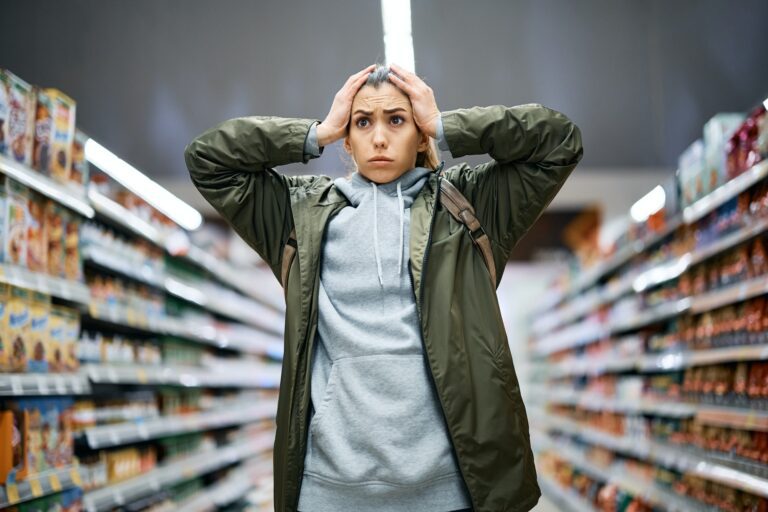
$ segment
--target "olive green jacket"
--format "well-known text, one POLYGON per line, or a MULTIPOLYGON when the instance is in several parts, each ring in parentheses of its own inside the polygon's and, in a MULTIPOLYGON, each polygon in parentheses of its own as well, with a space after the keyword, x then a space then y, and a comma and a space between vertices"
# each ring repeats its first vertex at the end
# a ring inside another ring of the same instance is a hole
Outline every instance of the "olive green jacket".
MULTIPOLYGON (((549 204, 582 157, 580 129, 561 114, 537 104, 510 107, 495 105, 442 112, 445 139, 453 157, 486 153, 493 159, 475 168, 463 163, 431 175, 411 207, 409 266, 420 321, 425 352, 456 455, 476 512, 527 512, 537 503, 540 493, 530 443, 528 423, 496 295, 480 252, 475 248, 467 231, 439 204, 439 179, 448 179, 469 199, 491 241, 499 284, 511 250, 549 204)), ((296 512, 302 478, 309 418, 311 357, 318 320, 317 304, 321 249, 328 220, 349 203, 326 175, 285 176, 276 172, 273 167, 308 160, 303 148, 313 119, 254 116, 227 120, 197 137, 185 148, 185 160, 195 187, 267 263, 279 281, 284 246, 294 225, 298 244, 285 291, 286 308, 283 361, 277 410, 274 452, 274 495, 276 512, 296 512)))

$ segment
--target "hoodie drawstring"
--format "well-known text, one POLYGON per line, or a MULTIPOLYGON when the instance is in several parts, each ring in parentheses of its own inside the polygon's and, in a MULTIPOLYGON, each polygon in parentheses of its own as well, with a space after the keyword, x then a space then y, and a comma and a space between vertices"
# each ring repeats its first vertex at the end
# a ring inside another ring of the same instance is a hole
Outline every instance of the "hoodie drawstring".
POLYGON ((372 181, 374 204, 373 212, 374 218, 374 249, 380 286, 383 286, 381 263, 378 250, 377 207, 377 188, 376 184, 372 181))
MULTIPOLYGON (((370 183, 373 188, 373 203, 374 227, 373 231, 374 237, 374 250, 380 286, 383 286, 383 282, 381 262, 378 247, 377 197, 378 188, 374 182, 370 183)), ((400 240, 399 249, 398 272, 399 277, 402 272, 404 245, 404 202, 401 189, 401 183, 397 182, 397 192, 399 209, 400 225, 400 240)))
POLYGON ((404 224, 403 220, 404 210, 404 204, 401 189, 401 183, 397 182, 397 188, 398 202, 400 214, 400 246, 398 266, 398 276, 402 275, 401 274, 402 265, 403 249, 404 251, 403 242, 403 230, 404 224))

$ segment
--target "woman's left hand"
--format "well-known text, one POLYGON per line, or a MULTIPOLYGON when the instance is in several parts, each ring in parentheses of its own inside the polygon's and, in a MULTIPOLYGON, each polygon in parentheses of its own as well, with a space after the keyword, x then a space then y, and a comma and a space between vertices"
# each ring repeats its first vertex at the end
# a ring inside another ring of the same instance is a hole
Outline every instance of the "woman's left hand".
POLYGON ((437 126, 438 120, 441 114, 436 104, 433 90, 422 80, 417 75, 406 70, 396 64, 390 63, 390 70, 394 72, 388 74, 389 80, 409 97, 413 108, 414 121, 419 129, 433 138, 437 138, 437 126))

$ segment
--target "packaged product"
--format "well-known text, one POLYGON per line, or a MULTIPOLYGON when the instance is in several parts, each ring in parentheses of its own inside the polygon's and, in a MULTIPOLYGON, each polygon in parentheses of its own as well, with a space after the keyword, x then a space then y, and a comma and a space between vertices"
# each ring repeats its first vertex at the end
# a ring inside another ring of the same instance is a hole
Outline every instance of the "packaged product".
POLYGON ((683 207, 689 206, 698 199, 703 196, 704 186, 703 176, 704 162, 704 142, 700 139, 692 143, 681 155, 678 160, 678 175, 680 186, 681 198, 683 207))
POLYGON ((8 303, 9 299, 9 289, 8 285, 4 283, 0 283, 0 373, 11 371, 11 355, 12 349, 8 335, 7 328, 8 303))
POLYGON ((0 442, 4 448, 0 453, 0 483, 12 482, 23 480, 29 472, 27 453, 29 449, 28 433, 29 429, 29 416, 27 412, 19 408, 17 402, 12 402, 8 409, 0 411, 0 442))
POLYGON ((47 273, 47 253, 48 245, 45 227, 45 199, 40 194, 30 191, 28 198, 27 246, 27 267, 34 272, 47 273))
POLYGON ((27 366, 29 372, 38 373, 43 373, 48 372, 49 358, 47 352, 50 345, 49 336, 49 319, 51 304, 50 296, 37 292, 30 293, 30 317, 27 356, 27 366))
POLYGON ((80 219, 75 215, 67 212, 65 216, 64 228, 65 232, 65 278, 76 281, 83 281, 83 276, 82 263, 79 250, 79 233, 80 219))
POLYGON ((50 309, 48 346, 47 350, 49 357, 49 372, 62 372, 67 370, 65 351, 65 325, 64 314, 61 306, 55 305, 51 305, 50 309))
POLYGON ((727 163, 727 174, 732 178, 746 171, 768 156, 768 117, 765 106, 761 104, 753 110, 732 135, 726 145, 727 163))
POLYGON ((54 201, 47 201, 45 206, 44 219, 47 244, 47 253, 46 257, 48 274, 57 277, 66 277, 64 266, 65 261, 64 246, 65 238, 63 214, 64 208, 54 201))
POLYGON ((0 153, 24 165, 31 165, 33 145, 34 126, 35 94, 33 87, 9 71, 0 69, 0 153))
POLYGON ((10 360, 10 367, 12 372, 23 372, 27 371, 28 365, 28 358, 32 354, 28 354, 29 340, 30 308, 29 291, 21 288, 11 287, 9 295, 7 320, 8 319, 7 327, 8 337, 11 345, 10 360))
POLYGON ((7 233, 5 252, 5 263, 22 266, 27 266, 27 227, 29 215, 28 211, 29 189, 23 185, 13 180, 6 180, 6 188, 7 192, 6 203, 7 207, 6 211, 7 233))
POLYGON ((75 102, 63 93, 55 89, 48 88, 38 91, 35 121, 35 143, 33 159, 33 166, 42 173, 50 176, 61 182, 68 182, 71 165, 72 147, 75 129, 75 102))
POLYGON ((85 157, 85 144, 89 137, 76 128, 72 149, 72 163, 69 175, 69 179, 70 183, 78 187, 85 187, 89 179, 89 165, 88 161, 85 157))
POLYGON ((72 372, 79 370, 79 361, 77 351, 80 332, 80 316, 78 310, 68 307, 60 306, 58 309, 63 321, 63 342, 62 351, 64 355, 64 370, 72 372))
POLYGON ((719 113, 714 116, 704 125, 703 134, 705 169, 704 187, 703 194, 707 194, 730 179, 728 175, 726 161, 726 144, 737 129, 744 121, 744 113, 719 113))

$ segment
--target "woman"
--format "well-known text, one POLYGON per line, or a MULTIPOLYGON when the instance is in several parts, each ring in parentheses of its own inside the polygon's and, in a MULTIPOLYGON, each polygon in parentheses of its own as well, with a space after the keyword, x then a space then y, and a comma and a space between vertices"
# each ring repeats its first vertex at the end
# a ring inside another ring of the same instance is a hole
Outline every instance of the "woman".
POLYGON ((198 136, 184 151, 194 185, 268 264, 279 280, 284 250, 295 228, 296 256, 291 260, 285 288, 286 307, 285 346, 278 404, 274 457, 275 507, 278 511, 432 511, 473 510, 479 512, 528 511, 540 497, 530 445, 528 423, 495 293, 511 249, 544 210, 582 157, 580 130, 563 115, 539 105, 477 107, 440 112, 431 89, 419 77, 394 64, 389 68, 372 65, 351 76, 336 96, 325 120, 254 116, 229 120, 198 136), (440 183, 444 178, 456 186, 473 206, 491 243, 497 274, 495 284, 467 229, 439 204, 440 183), (272 167, 320 156, 323 147, 341 138, 357 169, 350 176, 334 179, 325 175, 282 176, 272 167), (473 168, 464 163, 442 171, 432 138, 455 157, 487 153, 494 159, 473 168))

